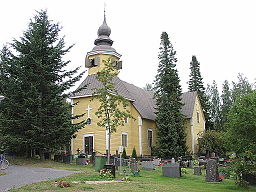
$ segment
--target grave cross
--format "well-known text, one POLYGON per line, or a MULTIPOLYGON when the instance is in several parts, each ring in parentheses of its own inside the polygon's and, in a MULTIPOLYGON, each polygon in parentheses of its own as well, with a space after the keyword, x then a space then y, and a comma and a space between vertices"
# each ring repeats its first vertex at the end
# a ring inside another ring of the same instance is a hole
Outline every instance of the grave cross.
POLYGON ((90 110, 92 110, 92 108, 90 106, 89 104, 86 110, 87 112, 87 118, 90 118, 90 110))

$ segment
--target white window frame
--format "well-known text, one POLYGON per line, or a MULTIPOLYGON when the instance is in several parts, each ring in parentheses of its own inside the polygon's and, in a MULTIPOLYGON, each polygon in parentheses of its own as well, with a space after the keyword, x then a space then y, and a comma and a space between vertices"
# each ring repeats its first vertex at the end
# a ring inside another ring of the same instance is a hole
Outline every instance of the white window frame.
POLYGON ((151 147, 153 146, 153 130, 150 128, 148 128, 147 131, 147 139, 148 147, 151 147), (149 144, 149 131, 151 131, 152 133, 152 139, 151 146, 149 144))
POLYGON ((128 146, 128 134, 127 132, 121 132, 121 146, 122 146, 125 148, 129 147, 128 146), (123 140, 122 141, 123 135, 126 135, 127 136, 127 140, 126 144, 127 144, 126 146, 123 146, 123 140))

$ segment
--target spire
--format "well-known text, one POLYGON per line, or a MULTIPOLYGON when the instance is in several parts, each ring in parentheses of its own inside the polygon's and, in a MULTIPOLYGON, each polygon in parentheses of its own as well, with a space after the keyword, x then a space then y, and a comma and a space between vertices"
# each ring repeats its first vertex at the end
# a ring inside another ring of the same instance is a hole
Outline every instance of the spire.
POLYGON ((104 17, 102 25, 99 28, 97 33, 98 35, 97 39, 94 41, 95 47, 89 52, 87 54, 86 59, 89 56, 97 54, 105 54, 114 56, 118 58, 122 57, 121 56, 121 54, 117 53, 115 49, 112 46, 113 42, 110 38, 111 30, 109 26, 107 24, 106 20, 106 16, 105 5, 104 8, 104 17))
POLYGON ((112 46, 113 42, 109 37, 111 33, 111 29, 110 28, 107 24, 106 20, 105 7, 104 8, 104 19, 102 25, 99 27, 98 32, 98 37, 95 41, 94 44, 97 45, 108 45, 112 46))

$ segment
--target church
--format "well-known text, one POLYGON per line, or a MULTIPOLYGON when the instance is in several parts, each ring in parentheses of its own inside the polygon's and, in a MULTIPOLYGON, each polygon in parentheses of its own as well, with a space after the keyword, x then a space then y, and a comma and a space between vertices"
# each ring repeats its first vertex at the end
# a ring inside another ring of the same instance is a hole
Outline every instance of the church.
MULTIPOLYGON (((108 144, 108 132, 102 127, 97 126, 98 119, 95 113, 99 107, 99 103, 96 99, 92 100, 93 93, 96 89, 101 87, 101 85, 96 79, 96 73, 104 68, 104 62, 109 58, 116 63, 118 70, 122 69, 121 55, 112 46, 113 42, 110 38, 111 30, 107 24, 105 14, 103 23, 98 30, 98 37, 94 42, 95 45, 93 49, 87 53, 85 60, 85 67, 88 68, 88 75, 85 80, 81 83, 77 89, 87 87, 72 95, 71 102, 77 104, 73 106, 72 111, 73 115, 85 114, 82 118, 74 121, 75 124, 77 121, 86 120, 87 124, 76 133, 76 137, 71 140, 71 148, 72 154, 76 154, 78 150, 87 154, 90 155, 94 152, 98 154, 105 154, 109 147, 108 144)), ((153 92, 145 90, 122 80, 118 77, 114 77, 115 88, 119 94, 129 101, 129 104, 127 108, 135 119, 125 119, 125 125, 117 128, 117 131, 111 134, 111 144, 110 153, 114 155, 120 146, 123 146, 126 150, 127 155, 131 155, 134 146, 138 155, 142 155, 144 156, 151 155, 151 148, 156 144, 157 138, 157 132, 155 120, 156 117, 155 112, 155 101, 153 97, 153 92)), ((186 142, 189 152, 195 155, 198 151, 198 141, 199 133, 205 131, 205 120, 199 98, 196 92, 187 92, 182 94, 182 101, 184 105, 181 111, 185 116, 186 120, 185 121, 184 127, 186 134, 186 142)))

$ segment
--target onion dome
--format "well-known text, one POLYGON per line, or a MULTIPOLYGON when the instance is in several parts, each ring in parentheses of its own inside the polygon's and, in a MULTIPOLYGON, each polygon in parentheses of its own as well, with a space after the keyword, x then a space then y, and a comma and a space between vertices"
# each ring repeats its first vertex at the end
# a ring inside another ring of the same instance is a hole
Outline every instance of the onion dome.
POLYGON ((106 21, 106 17, 104 13, 104 19, 103 24, 99 27, 98 32, 98 37, 95 41, 94 44, 97 45, 107 45, 112 46, 113 42, 109 37, 111 33, 111 29, 110 28, 107 24, 106 21))

